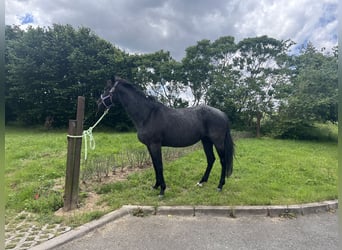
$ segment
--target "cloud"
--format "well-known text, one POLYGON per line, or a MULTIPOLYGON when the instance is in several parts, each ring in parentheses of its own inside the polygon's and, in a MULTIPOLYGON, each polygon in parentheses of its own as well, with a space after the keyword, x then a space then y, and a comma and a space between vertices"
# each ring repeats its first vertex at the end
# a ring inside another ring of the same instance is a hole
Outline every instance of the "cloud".
POLYGON ((75 27, 85 26, 91 28, 97 35, 130 52, 148 53, 163 49, 171 52, 172 56, 178 60, 184 56, 186 48, 203 39, 215 40, 220 37, 229 35, 234 36, 238 41, 244 38, 265 35, 282 40, 290 39, 299 44, 310 41, 318 48, 324 47, 328 49, 337 44, 337 0, 322 0, 318 1, 304 0, 300 1, 294 0, 218 0, 214 1, 198 0, 114 0, 99 0, 95 1, 85 0, 56 0, 52 1, 38 0, 19 1, 15 0, 6 0, 6 24, 20 24, 19 18, 30 12, 33 18, 31 25, 49 26, 53 23, 66 24, 71 24, 75 27))

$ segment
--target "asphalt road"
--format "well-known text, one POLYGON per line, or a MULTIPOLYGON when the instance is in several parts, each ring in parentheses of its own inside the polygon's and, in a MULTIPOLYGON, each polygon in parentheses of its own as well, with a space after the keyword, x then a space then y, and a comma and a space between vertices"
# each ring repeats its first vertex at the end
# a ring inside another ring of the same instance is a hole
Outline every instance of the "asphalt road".
POLYGON ((62 250, 92 250, 125 249, 123 250, 140 249, 152 250, 175 249, 179 250, 186 249, 203 250, 228 249, 241 250, 246 249, 261 250, 278 249, 323 250, 327 249, 331 250, 338 249, 338 218, 337 213, 327 213, 312 214, 290 219, 286 218, 257 216, 246 216, 238 218, 215 217, 209 216, 181 217, 183 216, 158 216, 136 217, 129 215, 107 224, 73 241, 67 243, 55 249, 62 250))

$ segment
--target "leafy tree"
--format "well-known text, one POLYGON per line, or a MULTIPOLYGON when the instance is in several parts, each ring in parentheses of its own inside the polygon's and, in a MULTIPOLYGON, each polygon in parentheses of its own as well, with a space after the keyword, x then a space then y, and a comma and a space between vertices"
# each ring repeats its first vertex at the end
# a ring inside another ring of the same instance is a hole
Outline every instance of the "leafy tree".
POLYGON ((288 95, 280 109, 278 115, 274 119, 277 123, 275 134, 285 137, 305 137, 305 130, 313 126, 314 122, 324 122, 328 121, 337 122, 337 114, 338 94, 337 53, 330 54, 326 54, 322 51, 318 51, 310 42, 301 51, 299 55, 294 57, 294 73, 292 81, 287 90, 288 95))
POLYGON ((197 42, 196 46, 191 46, 186 49, 186 54, 182 61, 183 69, 183 77, 186 85, 190 87, 194 100, 192 105, 198 105, 202 101, 207 104, 207 98, 206 94, 209 88, 211 81, 211 74, 213 69, 213 65, 211 63, 211 44, 209 40, 204 40, 197 42))
MULTIPOLYGON (((12 54, 14 53, 13 48, 15 45, 13 44, 23 36, 23 32, 20 28, 19 26, 12 26, 6 25, 5 30, 5 42, 7 46, 6 50, 5 51, 5 69, 6 73, 5 76, 7 80, 8 78, 8 74, 10 67, 8 63, 10 59, 12 54)), ((7 122, 10 120, 15 120, 16 118, 16 114, 12 105, 5 105, 5 122, 7 122)), ((5 102, 6 104, 8 99, 9 93, 9 89, 10 85, 9 84, 5 84, 5 102)), ((8 83, 8 79, 6 82, 8 83)))
POLYGON ((256 134, 258 138, 260 135, 261 119, 266 114, 272 114, 276 103, 275 95, 277 86, 287 79, 285 72, 282 70, 284 66, 282 62, 289 48, 293 43, 289 41, 281 41, 265 36, 260 36, 262 37, 248 38, 240 41, 237 46, 238 48, 237 55, 234 59, 234 65, 239 71, 239 79, 238 86, 235 92, 236 104, 239 112, 244 113, 249 124, 252 124, 255 118, 256 123, 256 134))
POLYGON ((233 60, 236 56, 237 47, 234 40, 234 37, 226 36, 218 39, 211 44, 211 63, 213 68, 212 75, 212 81, 209 87, 207 94, 208 104, 212 106, 216 107, 224 111, 229 117, 232 120, 235 127, 239 127, 241 123, 239 115, 237 108, 236 101, 236 93, 239 73, 233 67, 233 60))
POLYGON ((183 107, 187 105, 187 102, 180 97, 180 95, 184 89, 183 83, 180 81, 181 77, 180 73, 181 71, 181 64, 177 62, 171 57, 169 52, 165 52, 162 50, 154 53, 142 55, 137 56, 135 72, 135 81, 138 83, 148 92, 159 99, 163 103, 171 107, 183 107))
POLYGON ((37 124, 43 124, 46 119, 53 120, 54 126, 65 126, 69 118, 74 118, 76 108, 77 96, 82 95, 86 97, 86 118, 88 119, 95 114, 95 101, 103 88, 105 80, 116 70, 117 61, 123 61, 124 53, 114 47, 109 43, 99 38, 87 28, 80 28, 76 31, 71 25, 53 25, 53 27, 43 28, 30 28, 20 34, 15 28, 7 27, 6 34, 8 41, 6 49, 6 66, 7 70, 6 81, 6 106, 16 115, 16 119, 30 125, 37 124))
POLYGON ((318 52, 310 42, 303 52, 297 59, 297 67, 298 73, 294 80, 294 83, 297 90, 289 101, 290 101, 290 106, 295 106, 295 115, 309 121, 318 121, 322 122, 329 121, 337 121, 338 86, 337 63, 337 54, 328 54, 324 55, 322 52, 318 52))
MULTIPOLYGON (((6 81, 7 93, 6 104, 10 103, 9 107, 16 113, 18 118, 28 124, 35 124, 41 117, 37 113, 43 109, 43 100, 48 93, 48 91, 45 84, 41 82, 42 77, 46 77, 49 71, 43 61, 45 56, 43 52, 45 48, 44 39, 44 29, 40 28, 36 29, 30 28, 19 37, 14 37, 17 39, 9 40, 8 43, 6 67, 7 68, 6 81)), ((5 31, 12 33, 10 28, 5 31)))

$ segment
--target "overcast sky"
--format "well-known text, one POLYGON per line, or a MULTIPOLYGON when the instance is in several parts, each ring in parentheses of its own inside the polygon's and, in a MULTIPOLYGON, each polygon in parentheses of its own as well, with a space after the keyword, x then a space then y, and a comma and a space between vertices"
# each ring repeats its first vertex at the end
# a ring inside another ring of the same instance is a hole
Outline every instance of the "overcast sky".
POLYGON ((81 26, 88 27, 99 36, 127 52, 148 53, 157 51, 162 49, 170 52, 175 59, 180 60, 184 57, 186 48, 196 44, 198 40, 207 39, 213 41, 222 36, 234 36, 237 42, 244 38, 265 35, 281 40, 291 39, 300 45, 311 41, 317 49, 324 47, 329 50, 337 44, 337 6, 338 0, 211 0, 74 0, 5 0, 5 21, 9 25, 13 24, 22 25, 24 29, 27 25, 38 26, 48 26, 54 23, 63 24, 71 24, 76 28, 81 26))

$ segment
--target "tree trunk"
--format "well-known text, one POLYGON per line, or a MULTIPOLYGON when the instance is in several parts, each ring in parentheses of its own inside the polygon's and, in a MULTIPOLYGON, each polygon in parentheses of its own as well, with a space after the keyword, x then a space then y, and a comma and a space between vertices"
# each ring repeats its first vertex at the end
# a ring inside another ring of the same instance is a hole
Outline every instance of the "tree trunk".
POLYGON ((259 138, 260 138, 261 134, 260 136, 261 121, 262 117, 262 113, 260 112, 257 113, 257 117, 256 132, 256 137, 259 138))

